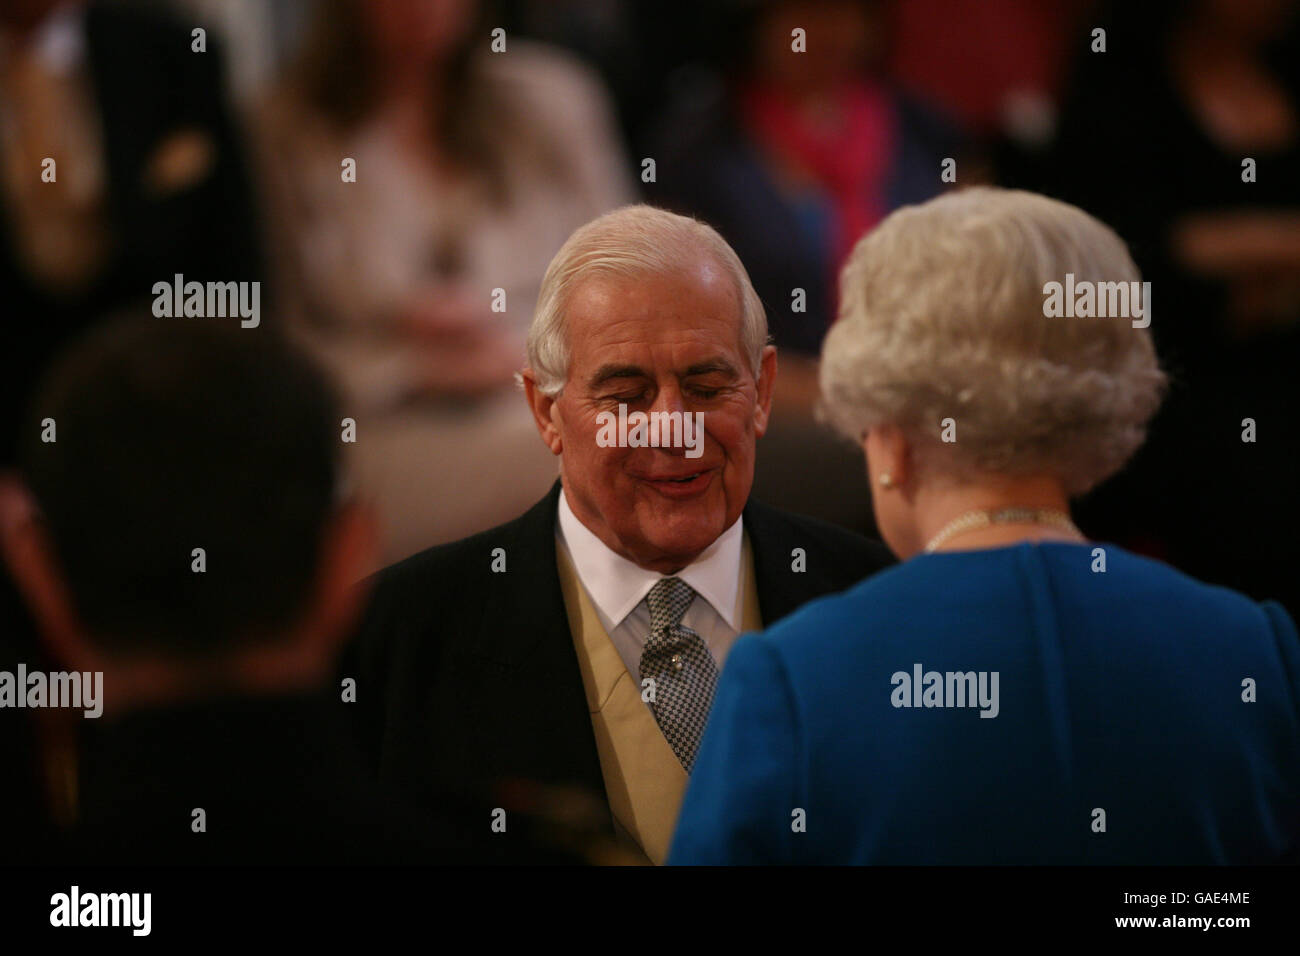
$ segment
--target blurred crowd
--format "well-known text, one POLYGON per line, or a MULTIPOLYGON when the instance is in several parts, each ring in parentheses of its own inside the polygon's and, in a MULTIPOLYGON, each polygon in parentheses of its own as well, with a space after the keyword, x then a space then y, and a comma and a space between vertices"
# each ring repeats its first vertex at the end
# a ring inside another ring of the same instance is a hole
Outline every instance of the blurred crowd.
POLYGON ((0 21, 0 281, 5 307, 3 454, 8 462, 32 385, 52 354, 89 325, 148 300, 156 280, 263 281, 267 320, 312 349, 339 385, 358 440, 349 446, 353 479, 380 507, 382 564, 516 516, 555 480, 555 460, 538 440, 513 378, 543 272, 566 235, 593 216, 638 198, 707 220, 737 249, 764 301, 781 359, 775 414, 755 481, 758 497, 859 530, 871 530, 856 450, 841 446, 815 423, 815 356, 837 309, 836 275, 856 239, 892 209, 979 181, 1034 189, 1072 201, 1117 227, 1154 289, 1154 329, 1174 391, 1135 467, 1082 504, 1086 530, 1255 595, 1295 599, 1294 575, 1253 529, 1294 530, 1300 470, 1292 370, 1300 341, 1300 83, 1296 17, 1288 0, 1195 0, 1136 4, 1050 0, 512 0, 496 3, 473 0, 12 0, 0 21), (33 171, 57 155, 57 189, 33 171), (1259 439, 1242 454, 1243 419, 1253 419, 1259 439))

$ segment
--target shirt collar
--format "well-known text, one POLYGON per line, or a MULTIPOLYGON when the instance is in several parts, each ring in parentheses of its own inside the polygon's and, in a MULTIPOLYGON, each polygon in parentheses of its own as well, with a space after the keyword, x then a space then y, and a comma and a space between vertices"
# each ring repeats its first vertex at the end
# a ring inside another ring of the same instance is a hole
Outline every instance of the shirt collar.
MULTIPOLYGON (((655 571, 644 569, 613 551, 577 518, 568 504, 566 493, 562 491, 559 500, 559 530, 583 586, 601 614, 616 627, 636 608, 654 585, 665 576, 655 571)), ((733 630, 739 630, 737 602, 743 534, 743 518, 739 518, 691 564, 675 575, 703 597, 733 630)))

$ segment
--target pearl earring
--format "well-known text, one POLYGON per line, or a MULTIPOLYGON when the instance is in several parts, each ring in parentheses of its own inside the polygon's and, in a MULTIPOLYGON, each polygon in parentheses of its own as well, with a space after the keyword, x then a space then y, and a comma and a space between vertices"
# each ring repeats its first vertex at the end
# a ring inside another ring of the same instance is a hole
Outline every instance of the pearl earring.
POLYGON ((880 474, 879 481, 882 487, 888 488, 892 488, 894 483, 891 473, 885 472, 880 474))

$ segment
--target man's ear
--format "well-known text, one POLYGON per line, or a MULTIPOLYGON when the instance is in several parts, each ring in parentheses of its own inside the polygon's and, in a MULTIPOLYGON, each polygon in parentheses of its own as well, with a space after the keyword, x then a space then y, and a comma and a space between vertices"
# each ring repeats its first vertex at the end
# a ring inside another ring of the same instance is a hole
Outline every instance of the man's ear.
POLYGON ((67 585, 57 561, 52 544, 40 516, 39 508, 30 492, 14 473, 0 474, 0 553, 30 612, 42 639, 54 661, 62 667, 82 671, 104 671, 102 656, 87 639, 84 628, 79 621, 67 585))
POLYGON ((351 634, 369 597, 368 575, 373 571, 378 551, 378 522, 372 508, 356 500, 348 502, 335 512, 322 535, 318 565, 310 601, 303 620, 307 631, 331 664, 335 652, 351 634))
POLYGON ((316 687, 329 680, 338 662, 342 647, 352 636, 370 595, 369 579, 364 576, 373 570, 378 544, 377 521, 372 510, 359 502, 349 502, 333 514, 321 536, 317 566, 308 597, 296 622, 276 644, 253 646, 236 655, 229 665, 230 674, 239 686, 281 690, 289 686, 316 687))
POLYGON ((520 373, 527 401, 542 439, 556 456, 562 454, 563 448, 560 425, 561 421, 556 404, 557 397, 544 394, 538 386, 534 372, 530 369, 525 369, 520 373))
POLYGON ((775 346, 769 345, 764 348, 760 362, 759 377, 757 383, 757 401, 755 411, 755 432, 758 437, 763 437, 768 427, 777 371, 777 352, 775 346))

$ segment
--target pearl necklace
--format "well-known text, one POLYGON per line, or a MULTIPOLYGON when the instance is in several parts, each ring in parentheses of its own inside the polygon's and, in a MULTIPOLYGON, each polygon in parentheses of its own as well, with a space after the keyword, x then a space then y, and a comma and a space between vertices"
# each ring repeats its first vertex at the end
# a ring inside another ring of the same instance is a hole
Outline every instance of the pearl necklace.
POLYGON ((997 524, 1020 523, 1050 525, 1083 537, 1082 533, 1066 513, 1058 510, 1020 507, 1009 507, 996 510, 981 509, 965 512, 945 525, 924 547, 924 553, 932 553, 942 544, 955 535, 997 524))

